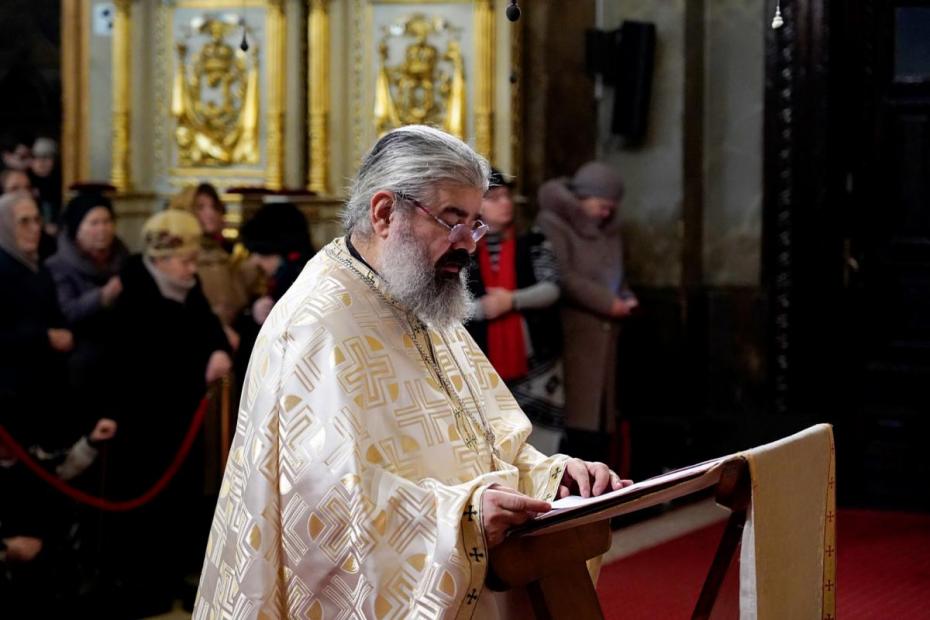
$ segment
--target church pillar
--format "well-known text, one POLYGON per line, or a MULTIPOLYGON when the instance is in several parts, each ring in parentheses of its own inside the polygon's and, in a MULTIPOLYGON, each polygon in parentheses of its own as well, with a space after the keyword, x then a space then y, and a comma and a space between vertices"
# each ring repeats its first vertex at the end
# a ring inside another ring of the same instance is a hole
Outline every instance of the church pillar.
POLYGON ((130 163, 131 151, 131 73, 132 69, 131 46, 131 8, 132 0, 118 0, 114 3, 115 15, 113 27, 112 59, 113 83, 112 93, 113 99, 113 117, 111 181, 118 191, 123 192, 132 189, 132 180, 130 163))
POLYGON ((63 120, 61 146, 61 158, 63 191, 67 189, 73 182, 86 179, 90 176, 88 151, 89 103, 89 92, 88 88, 90 8, 86 2, 63 2, 61 6, 61 69, 63 112, 63 120))
POLYGON ((475 149, 490 161, 494 162, 494 120, 493 109, 495 98, 494 86, 495 68, 495 30, 493 0, 478 0, 475 10, 476 50, 476 87, 475 124, 475 149))
POLYGON ((284 0, 272 0, 269 2, 266 25, 267 31, 266 39, 269 43, 268 58, 268 103, 269 107, 267 135, 267 154, 268 160, 266 168, 265 185, 270 189, 281 189, 283 185, 284 163, 284 135, 286 83, 286 58, 287 50, 285 8, 284 0))
POLYGON ((325 195, 330 193, 328 176, 329 158, 330 56, 330 31, 329 0, 312 0, 308 22, 308 39, 310 47, 310 69, 308 77, 309 91, 309 155, 310 159, 308 189, 318 194, 325 195))

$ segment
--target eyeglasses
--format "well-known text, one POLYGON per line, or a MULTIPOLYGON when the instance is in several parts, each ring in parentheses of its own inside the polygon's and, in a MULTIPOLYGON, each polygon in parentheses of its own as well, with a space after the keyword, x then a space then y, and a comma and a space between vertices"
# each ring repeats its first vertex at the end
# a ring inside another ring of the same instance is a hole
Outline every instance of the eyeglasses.
POLYGON ((433 214, 417 200, 401 192, 396 192, 397 197, 412 204, 445 228, 450 231, 448 238, 449 242, 453 244, 461 242, 470 237, 473 242, 477 243, 488 232, 489 227, 480 220, 476 220, 470 227, 462 222, 454 225, 450 225, 438 217, 433 214))

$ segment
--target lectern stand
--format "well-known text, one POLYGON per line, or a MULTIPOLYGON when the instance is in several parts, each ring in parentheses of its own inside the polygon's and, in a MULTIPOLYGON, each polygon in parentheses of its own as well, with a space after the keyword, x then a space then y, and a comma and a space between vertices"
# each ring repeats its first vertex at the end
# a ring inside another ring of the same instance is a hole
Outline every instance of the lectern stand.
POLYGON ((587 571, 586 561, 603 554, 610 547, 610 519, 695 493, 700 490, 714 488, 717 502, 732 512, 693 613, 693 619, 709 618, 727 571, 738 548, 744 551, 740 568, 740 612, 755 617, 835 617, 835 542, 834 447, 831 427, 823 423, 776 442, 665 474, 590 500, 574 500, 511 531, 503 543, 491 551, 487 586, 493 590, 525 589, 538 619, 603 619, 596 592, 587 571))
POLYGON ((490 551, 491 570, 486 584, 492 589, 501 591, 517 588, 525 588, 537 619, 598 619, 603 617, 595 589, 586 565, 587 560, 603 554, 609 549, 611 541, 610 521, 604 520, 557 532, 535 536, 515 536, 490 551))
MULTIPOLYGON (((554 517, 545 522, 535 522, 515 532, 491 552, 487 586, 493 590, 501 591, 525 587, 536 618, 540 620, 601 619, 603 615, 586 562, 605 553, 609 549, 611 541, 610 519, 615 516, 640 510, 717 485, 719 498, 727 502, 733 496, 748 497, 748 476, 740 473, 745 471, 745 461, 737 457, 700 466, 691 474, 665 483, 661 481, 638 492, 631 493, 567 513, 564 518, 554 517)), ((733 534, 728 528, 699 602, 699 607, 711 608, 739 538, 740 525, 733 534)), ((741 512, 745 521, 745 506, 741 512)))

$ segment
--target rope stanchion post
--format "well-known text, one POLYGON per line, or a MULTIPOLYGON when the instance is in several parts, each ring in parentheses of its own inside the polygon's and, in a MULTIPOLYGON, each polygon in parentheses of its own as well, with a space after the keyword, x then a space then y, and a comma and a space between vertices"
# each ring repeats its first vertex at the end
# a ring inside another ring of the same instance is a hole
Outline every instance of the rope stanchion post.
POLYGON ((222 472, 225 468, 231 444, 231 432, 230 405, 232 385, 231 376, 228 374, 223 377, 220 392, 220 432, 221 436, 220 451, 220 471, 222 472))

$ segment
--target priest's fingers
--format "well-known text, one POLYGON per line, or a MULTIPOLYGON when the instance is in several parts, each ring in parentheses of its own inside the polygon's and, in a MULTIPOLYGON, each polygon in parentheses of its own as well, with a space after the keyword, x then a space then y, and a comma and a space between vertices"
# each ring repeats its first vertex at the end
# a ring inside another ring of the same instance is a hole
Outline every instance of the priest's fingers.
POLYGON ((548 502, 540 501, 518 493, 489 488, 482 495, 482 519, 487 543, 490 548, 502 541, 507 531, 510 527, 524 523, 537 513, 546 512, 551 508, 548 502))
POLYGON ((590 497, 591 493, 589 473, 584 461, 574 458, 567 462, 565 472, 563 476, 563 482, 569 482, 574 481, 578 491, 578 495, 584 498, 590 497))
POLYGON ((628 479, 621 479, 619 475, 611 471, 611 486, 613 490, 618 490, 629 486, 633 484, 633 481, 628 479))
POLYGON ((523 494, 516 490, 509 487, 504 486, 497 483, 493 483, 488 488, 491 489, 512 494, 520 495, 522 496, 523 494))
POLYGON ((567 497, 571 495, 571 491, 569 487, 565 485, 560 485, 558 491, 558 498, 563 498, 567 497))
POLYGON ((609 489, 610 479, 612 473, 605 463, 598 462, 585 462, 590 475, 593 479, 593 483, 591 491, 593 496, 598 496, 605 492, 609 489))
POLYGON ((500 497, 495 498, 497 506, 502 509, 514 512, 542 513, 547 512, 551 509, 551 505, 543 500, 539 500, 523 495, 511 493, 498 492, 500 497))

